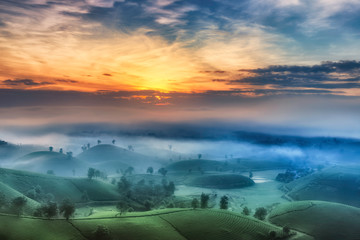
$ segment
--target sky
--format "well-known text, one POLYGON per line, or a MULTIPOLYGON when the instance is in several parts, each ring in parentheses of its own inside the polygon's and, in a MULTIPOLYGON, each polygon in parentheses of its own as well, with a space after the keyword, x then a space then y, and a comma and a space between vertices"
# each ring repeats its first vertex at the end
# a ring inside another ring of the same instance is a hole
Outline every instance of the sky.
POLYGON ((360 0, 191 0, 118 0, 0 0, 0 117, 2 134, 8 127, 87 123, 111 123, 128 124, 140 122, 212 122, 245 126, 273 127, 292 130, 289 134, 337 135, 360 138, 359 116, 360 92, 360 0))

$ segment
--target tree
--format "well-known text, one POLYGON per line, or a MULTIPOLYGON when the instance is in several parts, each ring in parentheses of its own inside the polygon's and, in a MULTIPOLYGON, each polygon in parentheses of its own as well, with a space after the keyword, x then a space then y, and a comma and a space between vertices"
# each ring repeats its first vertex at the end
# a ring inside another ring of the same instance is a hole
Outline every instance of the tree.
POLYGON ((242 212, 243 214, 248 216, 249 214, 250 216, 250 209, 248 207, 244 207, 242 212))
POLYGON ((81 148, 84 153, 87 149, 86 145, 83 145, 81 148))
POLYGON ((167 172, 168 171, 164 168, 160 168, 158 171, 158 173, 164 176, 166 176, 167 172))
POLYGON ((150 201, 146 201, 144 205, 146 210, 146 211, 150 211, 152 207, 152 203, 150 201))
POLYGON ((288 226, 284 226, 283 229, 282 229, 284 234, 289 235, 290 231, 290 228, 288 226))
POLYGON ((147 169, 147 173, 152 174, 153 174, 153 170, 154 172, 153 167, 148 167, 147 169))
POLYGON ((0 192, 0 211, 1 209, 1 208, 7 205, 7 203, 6 198, 4 193, 0 192))
POLYGON ((120 213, 120 215, 124 214, 128 211, 129 207, 129 206, 126 201, 119 201, 116 206, 117 209, 120 213))
POLYGON ((89 168, 88 170, 88 174, 87 175, 90 180, 95 176, 95 169, 93 168, 89 168))
POLYGON ((255 212, 254 217, 260 220, 264 220, 267 214, 267 210, 263 207, 260 207, 256 209, 255 212))
POLYGON ((127 177, 122 176, 119 182, 118 183, 118 188, 120 192, 125 193, 129 191, 131 187, 131 183, 125 178, 127 177))
POLYGON ((51 152, 53 152, 53 147, 51 145, 49 148, 50 153, 51 152))
POLYGON ((125 170, 124 174, 127 175, 132 175, 132 174, 134 170, 134 168, 133 167, 129 167, 125 170))
POLYGON ((208 207, 208 203, 209 199, 210 198, 208 194, 202 193, 201 196, 201 208, 206 208, 208 207))
POLYGON ((56 203, 54 202, 49 202, 44 206, 42 207, 42 211, 44 216, 50 219, 51 218, 56 216, 58 212, 58 207, 56 203))
POLYGON ((70 217, 74 215, 75 211, 75 205, 68 199, 64 199, 59 208, 59 212, 64 216, 67 221, 68 221, 70 217))
POLYGON ((96 230, 93 233, 93 239, 96 240, 110 240, 112 239, 111 236, 110 230, 105 226, 103 225, 98 225, 96 230))
POLYGON ((73 155, 73 152, 70 151, 66 153, 68 159, 72 159, 73 155))
POLYGON ((270 239, 275 239, 276 237, 276 232, 274 230, 270 230, 272 231, 269 231, 269 235, 270 239))
POLYGON ((220 202, 220 209, 226 209, 224 210, 228 209, 229 200, 228 196, 225 195, 221 197, 220 202))
POLYGON ((85 189, 82 193, 81 198, 82 201, 86 202, 90 200, 89 196, 88 195, 86 190, 85 189))
POLYGON ((22 214, 27 201, 27 199, 23 196, 19 197, 17 197, 13 199, 12 198, 11 204, 11 208, 12 212, 18 215, 19 217, 22 214))
POLYGON ((199 204, 199 202, 197 198, 194 198, 191 203, 192 208, 194 209, 198 208, 199 204))
POLYGON ((97 178, 100 177, 101 173, 99 169, 98 171, 96 168, 94 175, 96 179, 97 178))
POLYGON ((164 190, 165 190, 165 194, 166 196, 170 196, 174 194, 175 190, 175 185, 173 181, 172 181, 168 184, 163 184, 164 190))

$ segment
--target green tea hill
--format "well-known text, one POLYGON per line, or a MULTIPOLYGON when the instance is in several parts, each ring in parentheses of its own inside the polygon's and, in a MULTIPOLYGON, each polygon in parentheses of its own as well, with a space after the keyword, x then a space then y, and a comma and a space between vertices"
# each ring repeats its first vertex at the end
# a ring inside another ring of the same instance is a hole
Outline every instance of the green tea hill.
POLYGON ((94 179, 90 180, 85 178, 69 178, 43 174, 39 174, 30 172, 0 168, 0 192, 7 192, 11 189, 27 196, 31 196, 34 200, 38 201, 47 199, 59 202, 66 198, 70 199, 75 203, 87 201, 117 201, 120 195, 119 194, 116 186, 99 180, 94 179))
POLYGON ((360 207, 360 169, 355 167, 343 167, 335 166, 303 177, 284 185, 283 189, 286 193, 286 196, 294 200, 318 200, 342 203, 345 204, 360 207))
POLYGON ((298 201, 300 202, 295 202, 280 204, 272 211, 268 217, 268 220, 272 223, 281 226, 287 226, 294 230, 299 231, 312 236, 318 240, 360 240, 360 209, 351 206, 335 203, 319 201, 298 201))
POLYGON ((8 240, 26 240, 30 239, 43 240, 51 239, 56 240, 72 239, 77 240, 106 239, 159 240, 220 240, 236 240, 240 239, 245 240, 270 240, 270 233, 275 234, 277 239, 290 240, 313 240, 313 238, 305 234, 298 232, 292 232, 287 236, 280 227, 249 217, 225 211, 215 210, 166 209, 162 210, 139 213, 134 213, 117 217, 112 216, 97 218, 93 218, 75 219, 68 221, 58 219, 52 220, 33 218, 18 218, 14 216, 0 215, 0 234, 1 239, 8 240), (108 230, 100 237, 96 238, 94 233, 99 225, 108 230))
POLYGON ((241 175, 235 174, 211 174, 207 175, 204 175, 195 177, 191 177, 187 179, 184 183, 187 185, 198 187, 209 188, 224 189, 228 189, 241 188, 251 186, 255 184, 254 181, 247 177, 241 175))

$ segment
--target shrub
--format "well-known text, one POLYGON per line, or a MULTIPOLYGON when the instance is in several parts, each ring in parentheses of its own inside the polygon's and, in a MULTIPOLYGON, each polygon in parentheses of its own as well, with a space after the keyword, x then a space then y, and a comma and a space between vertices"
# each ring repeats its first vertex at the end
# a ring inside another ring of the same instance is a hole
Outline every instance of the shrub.
POLYGON ((96 230, 93 233, 93 239, 96 240, 110 240, 112 239, 111 236, 110 230, 105 226, 103 225, 98 225, 96 230))
POLYGON ((290 228, 288 226, 284 226, 282 230, 283 230, 283 231, 287 236, 290 232, 290 228))
POLYGON ((271 239, 275 239, 277 234, 276 233, 274 230, 271 230, 269 233, 270 240, 271 239))
POLYGON ((254 217, 260 220, 264 220, 267 214, 267 210, 263 207, 258 207, 260 208, 257 208, 255 212, 254 217))

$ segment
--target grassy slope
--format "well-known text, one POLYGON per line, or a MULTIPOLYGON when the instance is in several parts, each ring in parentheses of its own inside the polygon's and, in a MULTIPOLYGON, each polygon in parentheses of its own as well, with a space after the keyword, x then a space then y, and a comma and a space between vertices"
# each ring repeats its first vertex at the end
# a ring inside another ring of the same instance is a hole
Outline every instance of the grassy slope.
POLYGON ((5 169, 0 169, 0 182, 9 187, 19 192, 24 194, 37 185, 41 186, 44 193, 50 193, 54 195, 56 201, 61 202, 64 198, 68 198, 75 202, 80 202, 83 191, 86 191, 90 199, 94 201, 111 201, 118 200, 119 194, 117 191, 116 186, 96 180, 92 180, 77 178, 67 178, 48 175, 15 170, 5 169))
MULTIPOLYGON (((23 194, 8 186, 0 182, 0 193, 3 193, 5 196, 5 201, 8 203, 10 203, 12 199, 23 196, 23 194)), ((24 209, 24 212, 27 214, 32 214, 36 208, 40 206, 41 205, 37 202, 27 197, 26 198, 27 200, 26 205, 24 209)))
POLYGON ((313 236, 319 240, 360 240, 360 209, 346 205, 335 203, 316 201, 299 201, 301 202, 296 202, 281 204, 271 212, 268 219, 273 223, 282 226, 286 225, 295 230, 301 231, 313 236))
POLYGON ((87 167, 85 163, 78 159, 74 157, 70 158, 69 159, 67 155, 56 152, 44 151, 40 151, 36 152, 33 152, 22 157, 17 160, 15 164, 14 168, 18 169, 44 173, 48 170, 52 170, 58 175, 67 176, 71 176, 73 169, 78 173, 84 174, 87 167))
MULTIPOLYGON (((70 239, 91 239, 92 232, 96 229, 98 225, 103 225, 109 228, 113 239, 166 240, 182 240, 186 239, 193 240, 205 240, 220 239, 229 240, 233 239, 252 240, 269 240, 268 234, 270 230, 276 231, 280 236, 282 233, 281 229, 273 225, 248 217, 241 215, 219 210, 210 210, 166 209, 159 211, 153 211, 142 213, 135 213, 124 216, 118 217, 88 218, 71 220, 71 224, 63 220, 50 220, 19 218, 8 216, 0 215, 0 222, 6 222, 6 225, 0 226, 0 235, 1 239, 10 240, 25 240, 70 239)), ((310 240, 314 239, 308 236, 298 233, 287 239, 310 240)))
POLYGON ((350 205, 360 207, 360 196, 359 192, 360 186, 360 169, 340 167, 333 167, 296 180, 285 185, 285 188, 288 196, 295 200, 318 200, 336 202, 350 205))
POLYGON ((0 215, 0 239, 3 240, 68 240, 86 240, 71 224, 63 220, 48 220, 25 218, 19 218, 12 216, 0 215))

